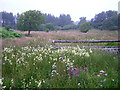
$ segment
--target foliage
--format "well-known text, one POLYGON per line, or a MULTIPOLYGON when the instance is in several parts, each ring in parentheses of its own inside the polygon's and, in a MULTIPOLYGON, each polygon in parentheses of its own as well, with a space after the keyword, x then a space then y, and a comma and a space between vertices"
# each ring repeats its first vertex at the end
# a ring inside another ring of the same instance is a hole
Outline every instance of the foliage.
POLYGON ((41 25, 44 20, 44 18, 41 12, 39 11, 34 10, 30 10, 28 11, 27 11, 23 13, 19 16, 19 21, 18 19, 17 26, 19 30, 21 30, 28 31, 28 35, 30 35, 30 31, 33 30, 39 30, 40 26, 40 23, 41 25))
POLYGON ((62 14, 58 17, 56 17, 50 14, 44 14, 45 18, 45 23, 44 21, 45 24, 49 23, 53 23, 54 26, 59 26, 64 27, 62 26, 68 25, 74 23, 71 21, 71 17, 68 13, 67 15, 63 14, 62 14))
POLYGON ((14 17, 12 12, 9 13, 4 11, 2 12, 0 12, 0 15, 2 15, 2 19, 0 19, 0 22, 2 22, 2 26, 5 27, 9 26, 14 29, 15 29, 16 26, 15 21, 15 15, 14 17))
POLYGON ((63 28, 60 26, 55 26, 55 30, 61 30, 63 28))
MULTIPOLYGON (((119 19, 120 14, 119 15, 117 15, 117 11, 112 11, 113 10, 106 11, 99 13, 94 16, 94 18, 91 19, 91 26, 96 29, 100 29, 100 30, 118 30, 118 29, 120 25, 119 25, 119 22, 118 21, 120 21, 120 20, 118 20, 119 19)), ((29 17, 26 17, 26 20, 24 16, 25 14, 24 13, 20 15, 18 12, 17 15, 13 15, 13 13, 10 12, 10 13, 4 11, 3 12, 0 12, 1 15, 2 15, 2 19, 0 20, 0 22, 2 22, 2 25, 4 28, 5 26, 10 25, 12 29, 15 29, 16 28, 16 22, 19 22, 17 23, 18 29, 20 29, 20 30, 25 30, 26 31, 26 29, 27 29, 27 31, 29 31, 29 34, 31 30, 41 30, 40 24, 39 25, 37 24, 34 25, 35 27, 33 28, 33 27, 31 28, 31 26, 30 25, 26 25, 26 23, 28 23, 29 20, 28 21, 26 21, 27 18, 29 18, 30 19, 31 18, 31 19, 35 17, 33 17, 31 15, 28 15, 29 17), (26 26, 29 26, 30 29, 26 28, 26 26), (22 22, 22 24, 20 25, 20 22, 22 22), (22 19, 25 19, 25 20, 22 21, 22 19), (21 27, 21 25, 25 27, 21 27), (36 28, 36 26, 38 27, 36 28), (21 18, 23 18, 21 19, 21 18), (23 23, 23 22, 25 22, 23 23), (21 18, 20 17, 21 17, 21 18), (29 17, 30 17, 30 18, 29 17), (31 18, 32 17, 32 18, 31 18)), ((43 22, 43 24, 52 23, 57 28, 57 30, 60 30, 61 29, 65 30, 65 28, 68 30, 70 29, 73 28, 73 27, 70 26, 70 25, 73 25, 74 22, 71 20, 71 16, 69 14, 65 15, 65 14, 60 14, 60 16, 59 17, 55 17, 54 15, 51 15, 51 14, 40 14, 39 17, 43 17, 44 16, 44 21, 43 18, 41 18, 41 21, 40 22, 45 21, 43 22)), ((87 22, 86 17, 80 17, 80 22, 77 24, 80 25, 81 23, 83 23, 83 22, 87 22)), ((35 20, 34 18, 33 20, 30 20, 36 22, 36 20, 39 20, 37 19, 35 20)), ((78 27, 74 27, 74 29, 78 29, 78 27)), ((42 29, 42 30, 45 30, 45 29, 42 29)), ((35 11, 34 9, 33 11, 35 11)), ((32 10, 29 10, 32 11, 32 10)), ((37 11, 36 11, 37 12, 37 11)), ((35 16, 35 15, 34 15, 35 16)))
POLYGON ((89 31, 91 28, 90 23, 88 22, 84 22, 80 24, 80 28, 79 28, 81 32, 85 33, 89 31))
POLYGON ((48 23, 44 26, 49 30, 54 30, 55 28, 53 24, 52 23, 48 23))
POLYGON ((10 30, 11 26, 9 25, 5 26, 6 31, 7 30, 10 30))
POLYGON ((77 29, 77 25, 71 24, 69 25, 64 25, 66 26, 62 27, 62 30, 73 30, 77 29))
POLYGON ((117 11, 115 11, 109 10, 109 11, 98 13, 100 14, 94 15, 96 16, 92 19, 91 20, 91 24, 94 28, 102 30, 104 29, 107 30, 118 30, 118 18, 117 11))
POLYGON ((12 31, 9 31, 3 28, 0 28, 0 37, 7 38, 22 37, 22 34, 12 31))
POLYGON ((86 17, 80 17, 79 20, 80 18, 80 22, 77 24, 80 24, 86 22, 86 17))
POLYGON ((6 47, 3 49, 2 62, 3 64, 2 69, 2 77, 4 78, 1 79, 2 88, 117 88, 118 86, 118 77, 119 79, 118 70, 118 59, 117 55, 112 53, 113 54, 104 51, 88 49, 76 47, 72 47, 57 49, 50 47, 52 46, 41 47, 39 46, 35 47, 30 46, 27 46, 23 47, 6 47))
POLYGON ((39 30, 44 31, 46 28, 45 24, 41 24, 39 30))
POLYGON ((103 44, 106 46, 118 46, 118 42, 110 42, 108 43, 103 44))

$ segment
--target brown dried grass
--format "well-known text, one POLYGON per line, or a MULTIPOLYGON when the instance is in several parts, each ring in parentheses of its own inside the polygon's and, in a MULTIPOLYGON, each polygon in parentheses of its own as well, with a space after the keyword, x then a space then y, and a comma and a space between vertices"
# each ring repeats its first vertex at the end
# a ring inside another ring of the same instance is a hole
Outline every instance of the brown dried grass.
MULTIPOLYGON (((42 45, 49 44, 53 41, 51 40, 118 40, 118 31, 113 31, 101 30, 103 31, 97 30, 90 30, 89 32, 85 33, 83 33, 77 30, 67 30, 65 31, 53 31, 49 32, 39 31, 31 31, 31 37, 25 37, 25 36, 21 38, 6 39, 2 39, 2 46, 13 46, 13 45, 17 46, 21 46, 33 44, 40 44, 42 45)), ((23 34, 27 34, 27 32, 25 31, 16 31, 23 34)))

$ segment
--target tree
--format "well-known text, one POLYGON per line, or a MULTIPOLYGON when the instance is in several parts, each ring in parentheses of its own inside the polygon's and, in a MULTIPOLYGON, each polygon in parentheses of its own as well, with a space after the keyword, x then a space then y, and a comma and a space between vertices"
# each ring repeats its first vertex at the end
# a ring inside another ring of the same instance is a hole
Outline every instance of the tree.
POLYGON ((91 28, 90 23, 88 22, 84 22, 82 23, 81 23, 79 28, 81 32, 85 33, 89 31, 91 28))
POLYGON ((41 25, 44 20, 44 17, 40 11, 32 10, 28 10, 30 11, 27 11, 21 14, 19 17, 17 24, 18 29, 21 30, 28 31, 28 35, 30 35, 30 31, 33 30, 39 30, 40 26, 40 23, 41 25))
POLYGON ((54 30, 54 25, 51 23, 47 23, 46 26, 47 29, 50 30, 54 30))
POLYGON ((86 22, 86 17, 80 17, 79 20, 80 18, 80 22, 77 24, 80 24, 84 22, 86 22))
POLYGON ((15 28, 15 16, 14 18, 13 13, 10 12, 10 13, 3 11, 4 12, 0 12, 1 16, 2 14, 2 20, 1 18, 0 22, 2 22, 2 26, 5 27, 10 26, 11 28, 15 28))
POLYGON ((98 13, 100 14, 94 15, 96 16, 92 19, 91 20, 91 24, 93 27, 94 28, 102 30, 104 29, 109 30, 117 30, 118 28, 118 18, 117 11, 115 11, 109 10, 109 11, 98 13))
POLYGON ((68 25, 73 23, 71 20, 71 18, 69 14, 65 15, 66 14, 61 14, 59 17, 58 26, 64 27, 62 26, 68 25))

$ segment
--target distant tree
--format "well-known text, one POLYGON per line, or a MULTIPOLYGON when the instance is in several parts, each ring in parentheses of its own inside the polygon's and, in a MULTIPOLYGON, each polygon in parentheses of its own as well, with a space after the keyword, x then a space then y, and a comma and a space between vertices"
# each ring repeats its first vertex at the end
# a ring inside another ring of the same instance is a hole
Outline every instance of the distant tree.
POLYGON ((93 19, 91 19, 91 23, 92 27, 97 29, 104 30, 102 29, 111 30, 117 30, 118 28, 118 18, 117 11, 114 11, 110 10, 108 11, 99 13, 98 15, 97 13, 93 19))
POLYGON ((71 20, 71 18, 69 14, 65 15, 66 14, 61 14, 59 17, 58 27, 59 26, 64 27, 62 26, 68 25, 73 23, 71 20))
POLYGON ((57 27, 61 26, 59 27, 65 27, 63 26, 73 24, 73 20, 72 22, 71 17, 69 14, 65 15, 66 14, 60 14, 60 16, 58 17, 53 16, 55 15, 48 14, 44 14, 45 18, 44 24, 51 23, 53 23, 54 26, 59 26, 57 27))
POLYGON ((0 22, 2 22, 2 26, 5 27, 10 26, 11 28, 15 28, 15 16, 14 18, 13 13, 10 12, 10 13, 3 11, 4 12, 0 12, 1 16, 2 14, 2 20, 1 18, 0 22))
POLYGON ((40 11, 32 10, 28 10, 30 11, 27 11, 21 14, 19 17, 17 24, 18 29, 21 30, 28 31, 28 35, 30 35, 30 31, 33 30, 39 30, 40 26, 40 23, 41 25, 44 20, 44 17, 40 11))
POLYGON ((57 21, 55 16, 50 14, 44 14, 45 19, 44 24, 51 23, 55 24, 56 20, 57 21))
POLYGON ((50 30, 54 30, 54 25, 51 23, 47 23, 46 26, 47 29, 50 30))
POLYGON ((118 17, 116 16, 112 16, 112 17, 107 19, 102 22, 103 23, 102 28, 102 29, 109 30, 117 30, 118 28, 117 23, 118 25, 118 17))
POLYGON ((89 31, 91 28, 90 23, 88 22, 84 22, 82 23, 81 23, 79 28, 81 32, 85 33, 89 31))
POLYGON ((86 17, 80 17, 79 20, 80 18, 80 22, 77 24, 80 24, 86 22, 86 17))

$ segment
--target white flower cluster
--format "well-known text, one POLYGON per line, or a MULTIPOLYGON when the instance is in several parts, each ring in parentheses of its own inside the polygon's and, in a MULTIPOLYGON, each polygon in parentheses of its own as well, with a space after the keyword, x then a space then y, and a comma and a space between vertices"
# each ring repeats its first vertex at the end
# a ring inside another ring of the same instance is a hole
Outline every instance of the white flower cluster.
POLYGON ((66 47, 68 48, 63 47, 59 49, 56 51, 54 52, 57 53, 66 53, 64 52, 68 53, 72 53, 74 55, 84 56, 89 57, 91 55, 89 54, 93 52, 90 47, 89 51, 85 51, 87 50, 83 48, 81 48, 77 46, 78 47, 66 47))
POLYGON ((13 50, 13 48, 4 48, 4 50, 2 51, 9 53, 11 53, 13 50))

